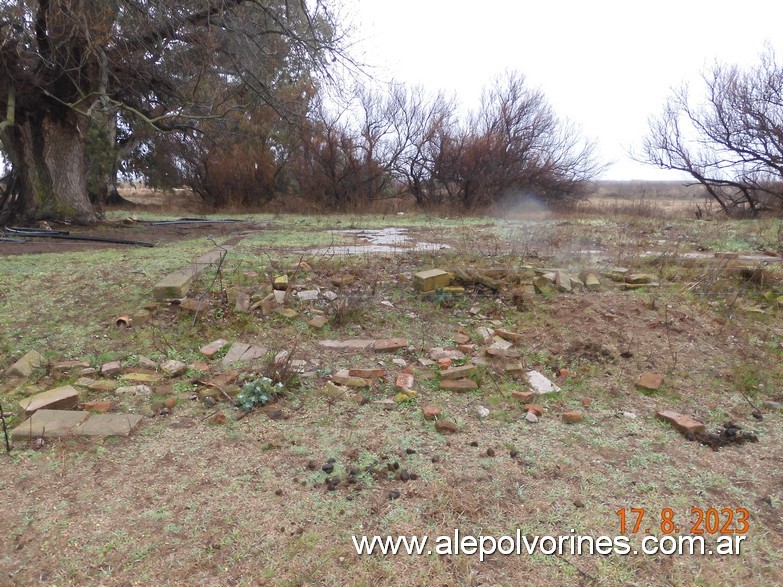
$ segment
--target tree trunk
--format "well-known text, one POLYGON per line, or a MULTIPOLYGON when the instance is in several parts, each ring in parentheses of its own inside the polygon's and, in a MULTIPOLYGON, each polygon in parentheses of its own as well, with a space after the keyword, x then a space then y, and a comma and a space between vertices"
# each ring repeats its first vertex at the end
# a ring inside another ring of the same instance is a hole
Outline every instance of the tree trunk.
POLYGON ((20 181, 21 213, 24 219, 30 221, 47 219, 64 220, 80 223, 91 223, 96 221, 96 215, 88 196, 85 168, 85 140, 74 115, 66 115, 64 119, 48 114, 27 113, 11 131, 11 159, 20 181))

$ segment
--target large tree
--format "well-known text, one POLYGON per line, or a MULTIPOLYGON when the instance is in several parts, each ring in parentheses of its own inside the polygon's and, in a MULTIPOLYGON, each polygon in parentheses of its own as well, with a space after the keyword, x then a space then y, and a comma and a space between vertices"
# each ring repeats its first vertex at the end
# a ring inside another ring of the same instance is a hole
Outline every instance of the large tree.
MULTIPOLYGON (((0 104, 6 103, 6 115, 0 126, 0 137, 15 174, 0 214, 14 210, 28 219, 53 218, 84 222, 94 221, 97 214, 88 196, 87 141, 104 142, 107 149, 135 148, 162 132, 179 132, 184 137, 196 137, 205 121, 214 120, 259 100, 275 103, 281 85, 295 84, 333 58, 339 44, 334 23, 321 0, 0 0, 0 104)), ((113 165, 103 164, 100 173, 112 174, 113 165)))
POLYGON ((774 53, 769 48, 754 67, 744 68, 734 65, 717 64, 703 76, 702 93, 695 98, 686 86, 668 98, 662 113, 651 120, 649 132, 643 143, 643 152, 645 160, 662 168, 685 172, 704 188, 726 214, 750 211, 753 215, 768 202, 783 202, 783 67, 777 63, 774 53))

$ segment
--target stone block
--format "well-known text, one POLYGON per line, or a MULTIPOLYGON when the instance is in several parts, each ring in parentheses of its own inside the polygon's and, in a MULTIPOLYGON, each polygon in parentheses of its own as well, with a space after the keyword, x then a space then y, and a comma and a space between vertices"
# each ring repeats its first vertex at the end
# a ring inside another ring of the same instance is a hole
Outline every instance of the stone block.
POLYGON ((349 369, 348 372, 349 376, 361 377, 370 379, 384 377, 386 373, 385 369, 377 368, 375 369, 349 369))
POLYGON ((465 392, 478 389, 478 386, 476 382, 470 379, 457 379, 455 380, 445 380, 441 381, 439 387, 443 390, 458 392, 465 392))
POLYGON ((625 283, 630 284, 634 284, 638 285, 645 284, 651 284, 656 281, 655 276, 650 274, 629 274, 625 276, 625 283))
POLYGON ((531 391, 526 392, 516 391, 512 391, 511 395, 513 398, 526 404, 530 403, 534 399, 537 394, 531 391))
POLYGON ((169 377, 177 377, 183 374, 187 371, 188 367, 184 362, 173 359, 171 359, 162 363, 160 367, 165 374, 169 377))
POLYGON ((112 361, 103 364, 100 370, 101 374, 105 377, 112 377, 122 372, 121 361, 112 361))
POLYGON ((547 294, 552 292, 553 288, 551 282, 544 277, 540 276, 533 281, 533 285, 537 293, 542 294, 547 294))
POLYGON ((153 289, 153 296, 155 300, 161 301, 183 299, 186 295, 194 279, 210 265, 218 263, 222 257, 223 251, 219 250, 215 250, 199 257, 190 265, 182 268, 170 274, 157 283, 153 289))
POLYGON ((155 373, 131 372, 133 373, 128 373, 121 376, 121 379, 125 381, 137 383, 149 383, 153 384, 157 383, 163 379, 163 375, 155 373))
POLYGON ((439 432, 443 434, 452 434, 457 432, 457 427, 456 423, 448 421, 442 420, 438 420, 435 424, 435 429, 439 432))
POLYGON ((199 352, 204 356, 208 358, 212 358, 221 350, 230 344, 228 340, 222 339, 218 339, 208 344, 201 348, 199 352))
POLYGON ((401 349, 406 348, 408 344, 407 340, 400 338, 394 338, 392 339, 386 339, 374 341, 372 347, 375 352, 392 352, 401 349))
POLYGON ((662 384, 664 379, 663 375, 652 372, 643 372, 639 377, 636 383, 637 387, 651 391, 658 390, 662 384))
POLYGON ((59 438, 71 434, 74 428, 90 417, 90 413, 83 411, 75 411, 42 409, 35 412, 32 417, 22 423, 11 432, 12 439, 16 440, 37 438, 41 437, 48 438, 59 438))
POLYGON ((73 429, 72 434, 88 436, 128 436, 143 418, 143 416, 134 414, 94 414, 73 429))
POLYGON ((322 340, 318 341, 319 346, 328 349, 342 351, 352 351, 367 350, 373 347, 373 346, 376 341, 372 339, 351 339, 347 340, 322 340))
POLYGON ((333 375, 332 379, 336 384, 343 385, 350 387, 360 388, 371 387, 372 381, 366 378, 359 376, 354 376, 350 375, 350 371, 344 368, 333 375))
POLYGON ((564 423, 568 424, 572 424, 579 423, 583 421, 583 416, 581 412, 577 411, 569 411, 562 414, 562 419, 564 423))
POLYGON ((266 348, 248 344, 241 342, 235 342, 228 351, 222 362, 226 367, 240 361, 247 362, 265 357, 268 351, 266 348))
POLYGON ((441 371, 440 376, 442 380, 459 379, 468 377, 476 371, 476 365, 466 365, 462 366, 454 367, 441 371))
POLYGON ((40 366, 42 358, 39 352, 35 350, 31 350, 22 357, 7 369, 6 374, 10 377, 20 377, 25 378, 29 377, 34 369, 40 366))
POLYGON ((439 416, 441 412, 439 408, 435 406, 428 405, 422 408, 422 413, 425 420, 433 420, 439 416))
POLYGON ((28 416, 41 409, 56 410, 66 410, 77 405, 79 398, 78 391, 69 385, 42 392, 20 401, 20 407, 28 416))
POLYGON ((308 323, 309 326, 317 330, 322 329, 328 322, 328 318, 323 315, 319 315, 312 318, 308 323))
POLYGON ((170 274, 157 283, 153 289, 153 295, 154 299, 162 301, 168 300, 181 299, 186 296, 196 275, 190 268, 184 268, 170 274))
POLYGON ((249 293, 241 291, 236 293, 236 300, 235 304, 234 311, 238 313, 246 313, 250 311, 251 301, 249 293))
POLYGON ((273 311, 277 314, 287 319, 291 319, 296 318, 299 314, 293 308, 278 307, 273 311))
POLYGON ((431 269, 433 270, 422 271, 413 275, 413 285, 416 290, 423 292, 431 291, 449 286, 450 280, 450 274, 447 272, 440 269, 431 269))
POLYGON ((92 412, 105 413, 111 411, 113 404, 111 401, 91 401, 89 402, 84 402, 78 406, 83 410, 92 412))
POLYGON ((657 412, 656 417, 669 423, 680 432, 693 434, 702 433, 705 431, 705 425, 702 423, 692 418, 673 411, 666 410, 657 412))
POLYGON ((594 273, 588 273, 585 277, 585 284, 586 288, 590 291, 595 291, 599 290, 601 285, 598 276, 594 273))
POLYGON ((573 288, 571 278, 565 273, 561 271, 557 271, 555 274, 555 281, 554 283, 557 290, 561 292, 571 292, 573 288))

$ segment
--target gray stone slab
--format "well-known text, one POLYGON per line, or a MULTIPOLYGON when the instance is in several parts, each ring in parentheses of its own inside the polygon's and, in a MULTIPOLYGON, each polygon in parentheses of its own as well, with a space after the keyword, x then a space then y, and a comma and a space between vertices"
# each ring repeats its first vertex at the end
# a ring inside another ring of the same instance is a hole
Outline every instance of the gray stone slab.
POLYGON ((224 366, 230 366, 230 365, 240 361, 246 362, 265 357, 268 352, 266 348, 237 341, 238 342, 233 343, 222 362, 224 366))
POLYGON ((79 393, 71 386, 70 385, 52 389, 32 396, 20 401, 20 407, 28 416, 41 409, 57 409, 66 410, 76 405, 79 400, 79 393))
POLYGON ((67 436, 72 433, 73 429, 90 417, 90 413, 85 411, 75 411, 40 409, 27 420, 14 429, 11 433, 11 437, 15 440, 30 438, 57 438, 67 436))
POLYGON ((215 250, 199 257, 191 264, 176 271, 170 274, 157 283, 153 289, 153 295, 156 300, 164 301, 167 300, 180 299, 185 297, 194 279, 209 266, 218 263, 223 253, 221 250, 215 250))
POLYGON ((75 428, 72 433, 76 435, 95 436, 128 436, 143 418, 143 416, 135 414, 122 414, 114 413, 112 414, 94 414, 75 428))
POLYGON ((374 339, 352 339, 348 340, 322 340, 318 341, 319 345, 325 348, 336 350, 362 350, 371 348, 376 342, 374 339))

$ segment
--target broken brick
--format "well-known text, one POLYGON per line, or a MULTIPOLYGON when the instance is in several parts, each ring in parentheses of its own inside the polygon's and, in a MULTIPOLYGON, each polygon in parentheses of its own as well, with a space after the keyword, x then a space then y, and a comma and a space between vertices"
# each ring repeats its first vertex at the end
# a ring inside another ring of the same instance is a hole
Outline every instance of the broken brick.
POLYGON ((637 381, 636 386, 645 389, 652 391, 659 389, 663 382, 664 377, 660 374, 652 372, 643 372, 637 381))
POLYGON ((440 415, 440 410, 438 407, 429 405, 431 406, 424 406, 422 409, 423 416, 425 420, 433 420, 440 415))
POLYGON ((457 379, 455 380, 445 380, 441 381, 439 387, 443 390, 459 392, 471 391, 478 389, 478 384, 474 381, 470 379, 457 379))
POLYGON ((670 423, 675 429, 684 434, 695 434, 705 432, 705 425, 697 420, 673 411, 665 410, 657 412, 656 416, 660 419, 670 423))

